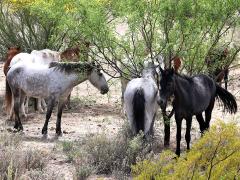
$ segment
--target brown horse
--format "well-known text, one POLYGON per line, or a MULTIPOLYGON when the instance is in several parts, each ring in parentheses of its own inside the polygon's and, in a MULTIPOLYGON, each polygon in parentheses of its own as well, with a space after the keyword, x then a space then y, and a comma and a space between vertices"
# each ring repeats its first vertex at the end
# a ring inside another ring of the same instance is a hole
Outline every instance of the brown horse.
MULTIPOLYGON (((83 41, 82 44, 76 47, 70 48, 68 48, 60 54, 61 61, 76 62, 77 62, 83 59, 83 61, 88 61, 88 54, 90 47, 90 42, 87 41, 83 41)), ((70 103, 70 101, 71 93, 70 93, 67 99, 66 107, 69 109, 71 108, 70 103)))
POLYGON ((67 48, 66 50, 62 52, 60 56, 61 58, 61 60, 65 60, 69 62, 71 61, 73 62, 80 61, 78 60, 83 59, 83 61, 87 61, 88 59, 88 55, 90 44, 90 43, 86 41, 87 42, 84 42, 80 45, 76 47, 71 48, 67 48))
POLYGON ((9 66, 13 57, 21 52, 21 51, 20 47, 9 47, 8 49, 6 58, 3 70, 4 72, 5 77, 7 73, 8 72, 9 66))
POLYGON ((178 56, 174 56, 172 60, 173 62, 173 67, 175 72, 178 73, 179 69, 181 66, 181 58, 178 56))
MULTIPOLYGON (((3 69, 4 75, 6 76, 9 69, 9 66, 13 57, 21 52, 21 51, 20 47, 16 47, 14 46, 12 47, 8 47, 8 49, 7 53, 6 58, 3 69)), ((7 109, 6 108, 8 107, 5 106, 7 101, 7 97, 5 95, 4 105, 3 103, 3 108, 4 110, 5 108, 7 112, 10 112, 10 109, 7 109)), ((10 87, 9 86, 8 87, 6 83, 6 88, 10 87)), ((7 81, 6 82, 7 84, 7 81)))

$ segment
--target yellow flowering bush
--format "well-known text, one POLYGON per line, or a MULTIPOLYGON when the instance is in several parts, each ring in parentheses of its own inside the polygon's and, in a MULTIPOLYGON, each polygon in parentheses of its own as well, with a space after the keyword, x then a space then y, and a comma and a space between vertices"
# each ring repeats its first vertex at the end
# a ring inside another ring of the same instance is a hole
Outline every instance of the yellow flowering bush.
POLYGON ((148 179, 194 179, 198 180, 205 179, 240 179, 240 129, 236 123, 225 123, 220 121, 212 126, 209 131, 205 133, 203 137, 196 143, 188 153, 184 154, 179 158, 175 158, 174 154, 168 151, 161 152, 159 159, 154 161, 148 160, 143 161, 132 167, 132 173, 135 179, 145 180, 148 179))

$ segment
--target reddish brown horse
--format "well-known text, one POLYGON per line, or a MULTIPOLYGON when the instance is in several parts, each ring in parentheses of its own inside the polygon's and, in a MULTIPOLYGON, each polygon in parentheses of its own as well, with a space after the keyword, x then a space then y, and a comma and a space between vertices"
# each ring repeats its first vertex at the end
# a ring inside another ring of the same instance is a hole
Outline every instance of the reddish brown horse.
POLYGON ((19 54, 21 50, 20 51, 20 47, 9 47, 8 50, 4 66, 3 70, 6 77, 7 71, 8 73, 9 66, 13 57, 18 54, 19 54))
POLYGON ((76 47, 71 48, 67 48, 66 50, 62 52, 60 56, 61 58, 61 60, 65 60, 70 62, 71 61, 78 61, 83 59, 83 61, 87 61, 88 59, 88 55, 90 44, 89 42, 83 42, 82 44, 76 47))
POLYGON ((172 58, 173 63, 173 67, 176 73, 178 73, 178 71, 181 66, 181 58, 178 56, 174 56, 173 60, 172 58))
MULTIPOLYGON (((3 69, 4 75, 6 76, 9 69, 9 66, 13 57, 21 52, 21 51, 20 47, 15 47, 16 46, 12 47, 9 47, 7 53, 6 58, 3 69)), ((6 109, 7 110, 5 111, 10 112, 10 109, 7 109, 6 108, 8 107, 5 106, 7 101, 8 101, 7 96, 5 96, 4 104, 3 105, 3 109, 6 109)), ((9 86, 8 87, 6 83, 6 88, 10 87, 9 86)), ((7 84, 7 81, 6 82, 7 84)))

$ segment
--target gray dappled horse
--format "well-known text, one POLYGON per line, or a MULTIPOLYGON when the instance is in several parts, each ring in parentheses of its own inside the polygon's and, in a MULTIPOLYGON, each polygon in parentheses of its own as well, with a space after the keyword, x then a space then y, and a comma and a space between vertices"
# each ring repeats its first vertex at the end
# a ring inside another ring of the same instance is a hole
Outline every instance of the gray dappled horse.
MULTIPOLYGON (((93 63, 63 63, 53 62, 48 65, 40 65, 36 66, 28 64, 21 63, 17 64, 10 69, 7 75, 7 80, 11 89, 11 92, 8 92, 8 95, 13 95, 14 105, 15 120, 15 124, 14 128, 18 130, 23 130, 19 113, 20 112, 20 108, 26 96, 34 97, 39 98, 43 98, 47 99, 47 110, 45 123, 42 130, 42 134, 47 134, 47 130, 48 124, 55 102, 58 102, 58 110, 57 115, 56 132, 58 136, 62 133, 61 128, 61 118, 64 105, 68 96, 72 90, 74 86, 79 84, 88 79, 94 87, 95 86, 103 94, 107 93, 109 89, 105 78, 98 67, 93 63)), ((7 103, 11 103, 11 101, 7 103)))
POLYGON ((234 96, 226 90, 219 86, 214 80, 209 77, 205 75, 197 75, 190 77, 182 75, 175 73, 173 69, 168 69, 164 70, 160 67, 161 77, 159 90, 160 98, 159 105, 164 110, 166 109, 167 101, 173 96, 174 98, 173 103, 173 107, 175 115, 175 119, 177 127, 176 140, 177 138, 176 153, 179 157, 180 153, 181 129, 183 117, 186 120, 186 132, 185 137, 187 144, 187 149, 190 149, 190 143, 191 137, 190 133, 192 122, 192 116, 195 115, 200 127, 202 133, 209 128, 209 125, 213 108, 214 108, 215 98, 219 98, 222 102, 226 110, 231 113, 237 113, 237 104, 234 96), (205 111, 205 122, 202 115, 202 114, 205 111))
POLYGON ((153 65, 149 67, 144 69, 142 73, 142 77, 133 79, 128 83, 126 89, 124 93, 124 103, 127 116, 128 119, 130 124, 130 128, 135 136, 140 130, 143 131, 143 132, 145 136, 152 135, 153 133, 153 127, 156 113, 158 105, 157 106, 158 93, 158 89, 155 80, 156 71, 154 66, 153 65))

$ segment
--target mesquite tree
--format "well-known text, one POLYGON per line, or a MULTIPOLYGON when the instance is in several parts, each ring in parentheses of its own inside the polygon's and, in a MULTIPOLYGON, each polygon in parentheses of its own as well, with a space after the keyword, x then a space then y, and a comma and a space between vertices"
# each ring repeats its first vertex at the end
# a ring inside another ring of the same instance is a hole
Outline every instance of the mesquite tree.
POLYGON ((42 49, 47 48, 57 50, 61 47, 63 43, 62 40, 66 37, 66 33, 62 31, 59 31, 58 26, 58 20, 47 21, 39 16, 30 12, 28 8, 21 6, 21 8, 13 8, 11 3, 7 1, 0 1, 0 59, 4 59, 6 55, 7 48, 13 46, 19 46, 23 52, 30 52, 34 49, 42 49))
POLYGON ((44 0, 32 1, 25 0, 17 1, 10 0, 13 6, 19 8, 26 7, 31 10, 31 14, 40 17, 46 22, 56 20, 58 28, 61 32, 66 32, 69 40, 76 41, 81 37, 91 43, 89 56, 93 59, 102 64, 106 72, 114 77, 122 76, 126 78, 130 78, 130 76, 139 76, 143 66, 143 62, 147 57, 153 60, 157 55, 161 54, 164 58, 164 63, 166 67, 171 66, 171 61, 174 56, 180 56, 183 62, 183 68, 187 73, 192 74, 206 71, 206 65, 205 60, 213 50, 220 46, 229 46, 231 54, 231 59, 234 59, 239 49, 238 43, 233 44, 233 35, 237 29, 239 24, 239 14, 240 0, 226 0, 222 1, 214 0, 200 0, 196 1, 188 0, 117 0, 78 0, 48 1, 44 0), (119 26, 124 26, 125 30, 119 33, 119 26))

